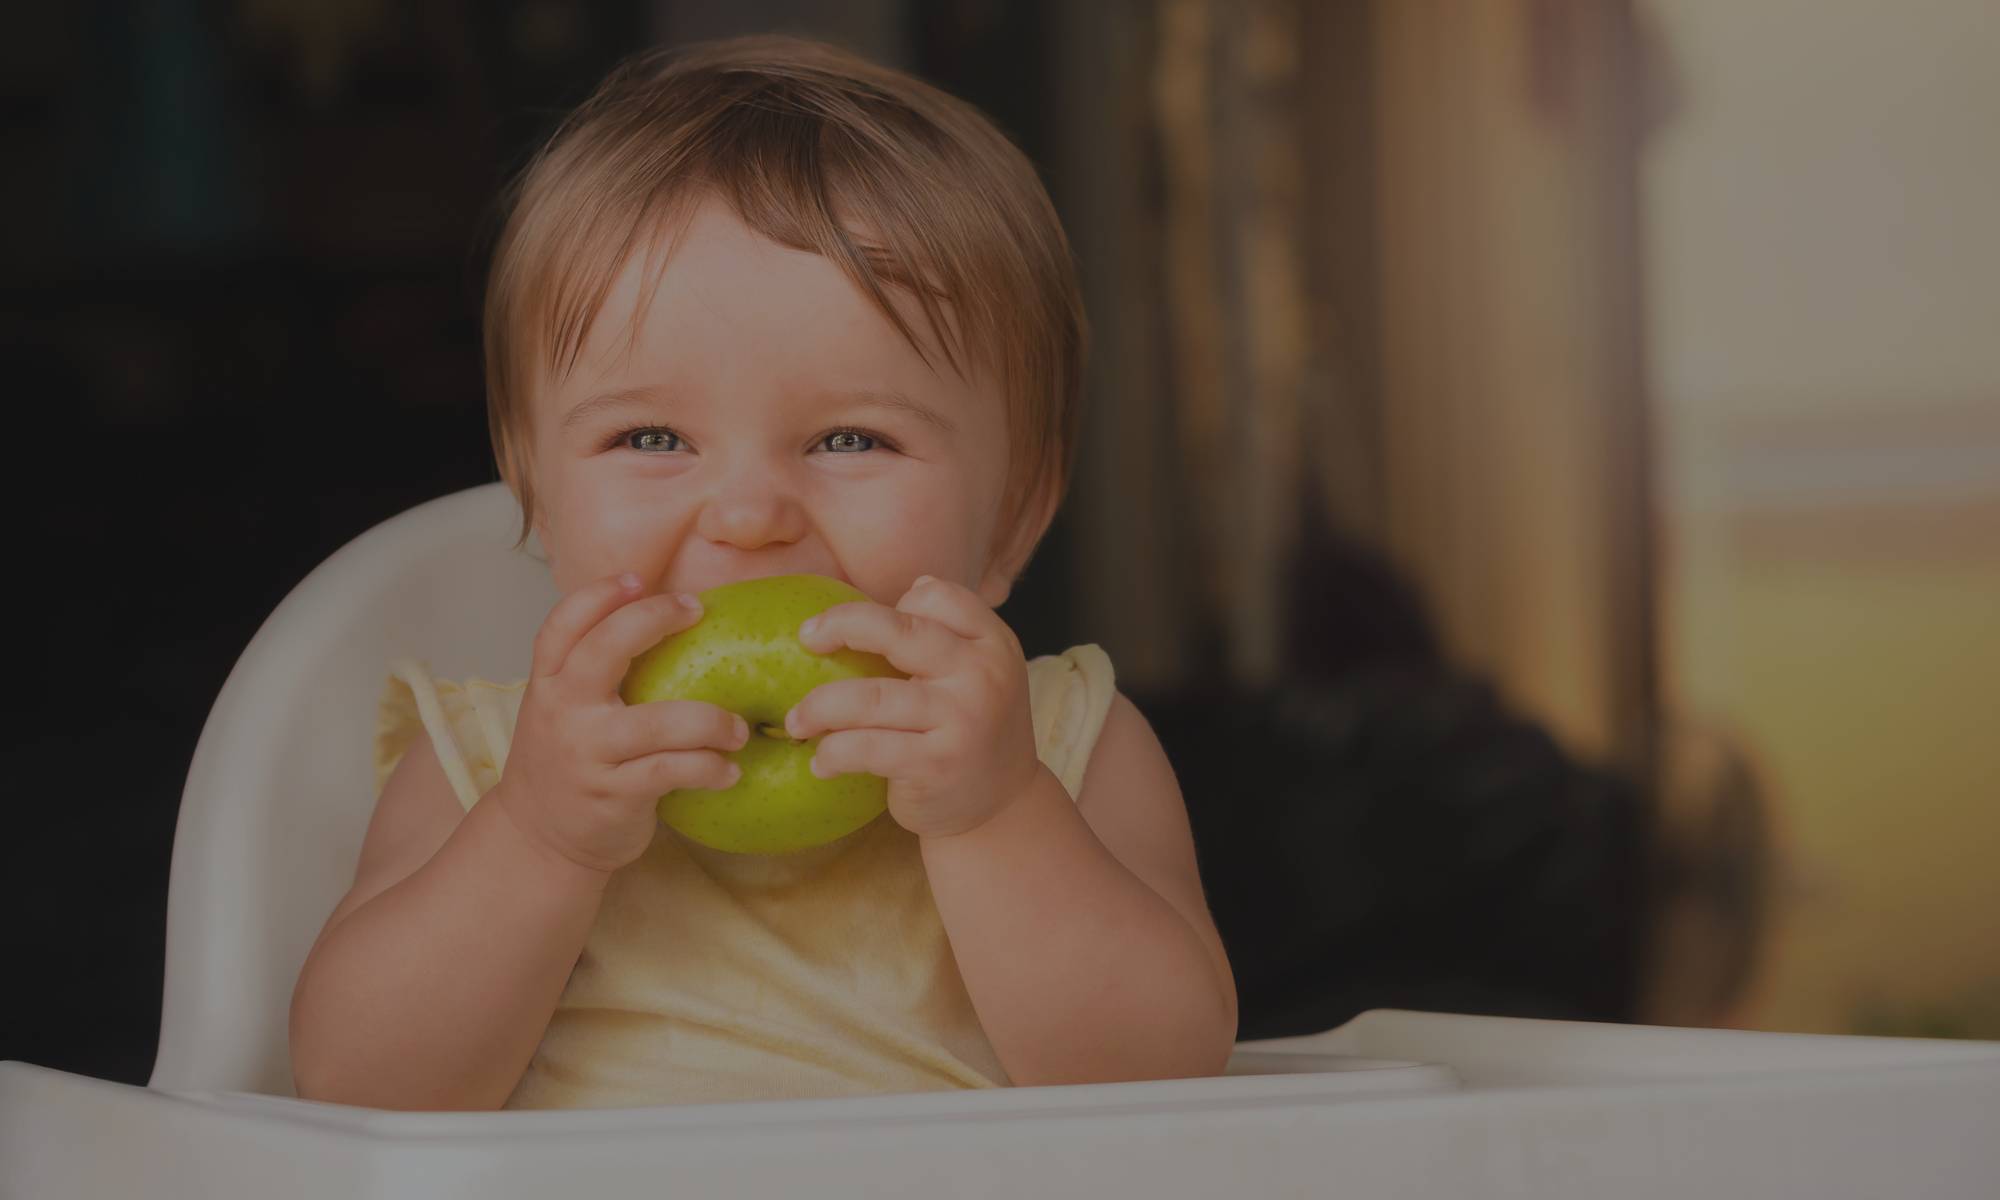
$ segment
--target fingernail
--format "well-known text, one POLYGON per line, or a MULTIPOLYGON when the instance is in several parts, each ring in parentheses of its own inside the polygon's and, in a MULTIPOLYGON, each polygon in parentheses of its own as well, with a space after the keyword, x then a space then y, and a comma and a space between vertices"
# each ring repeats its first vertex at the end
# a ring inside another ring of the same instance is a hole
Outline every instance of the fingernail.
POLYGON ((732 762, 729 767, 724 788, 733 787, 742 778, 742 770, 740 766, 732 762))
POLYGON ((809 761, 809 770, 816 778, 825 779, 831 778, 831 775, 823 771, 821 764, 816 755, 809 761))
POLYGON ((681 607, 689 611, 699 611, 701 607, 700 600, 696 596, 686 593, 678 593, 675 598, 681 607))
POLYGON ((806 620, 800 627, 799 634, 801 638, 808 637, 816 630, 820 623, 820 618, 816 616, 806 620))
POLYGON ((927 575, 921 575, 911 584, 912 588, 921 586, 932 581, 933 577, 927 575))
POLYGON ((796 739, 800 737, 797 727, 797 709, 787 711, 783 722, 785 730, 792 738, 796 739))
POLYGON ((622 589, 628 591, 636 591, 640 586, 640 580, 636 574, 627 572, 620 575, 618 581, 622 589))
POLYGON ((735 719, 734 726, 735 743, 738 749, 746 745, 749 734, 749 728, 747 722, 740 716, 735 719))

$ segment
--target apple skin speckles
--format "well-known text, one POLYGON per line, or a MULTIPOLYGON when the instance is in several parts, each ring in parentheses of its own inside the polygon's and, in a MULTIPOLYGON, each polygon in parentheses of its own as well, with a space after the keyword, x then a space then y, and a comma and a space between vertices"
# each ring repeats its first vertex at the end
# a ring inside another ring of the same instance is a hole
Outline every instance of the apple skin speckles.
POLYGON ((798 641, 798 628, 806 619, 837 604, 868 598, 839 580, 813 575, 792 575, 742 581, 702 592, 703 619, 632 660, 619 692, 628 705, 676 698, 711 703, 742 716, 754 729, 748 743, 729 757, 743 770, 738 783, 727 789, 678 789, 659 798, 659 818, 678 833, 713 849, 736 853, 781 854, 817 847, 853 832, 886 812, 887 782, 876 775, 853 774, 820 780, 808 768, 819 739, 801 741, 767 735, 759 726, 782 730, 785 714, 819 684, 850 678, 902 675, 878 655, 843 648, 827 655, 813 654, 798 641))

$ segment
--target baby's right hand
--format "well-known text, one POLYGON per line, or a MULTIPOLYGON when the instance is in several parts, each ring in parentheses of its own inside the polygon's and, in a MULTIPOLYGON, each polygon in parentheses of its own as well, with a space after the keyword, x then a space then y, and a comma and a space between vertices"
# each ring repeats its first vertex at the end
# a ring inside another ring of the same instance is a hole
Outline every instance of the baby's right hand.
POLYGON ((636 578, 612 576, 581 587, 558 602, 535 637, 532 668, 502 776, 494 795, 525 834, 575 864, 608 874, 644 854, 659 825, 655 806, 661 794, 682 787, 725 788, 734 784, 740 770, 720 752, 744 747, 750 731, 742 718, 713 705, 690 701, 661 701, 627 706, 618 691, 631 660, 668 636, 698 623, 702 613, 695 598, 666 593, 641 598, 636 578))

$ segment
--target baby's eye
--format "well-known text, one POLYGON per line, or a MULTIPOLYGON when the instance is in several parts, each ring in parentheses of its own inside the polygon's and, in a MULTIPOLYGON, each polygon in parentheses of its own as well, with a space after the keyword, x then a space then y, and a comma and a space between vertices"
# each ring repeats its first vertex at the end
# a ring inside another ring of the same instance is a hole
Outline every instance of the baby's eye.
POLYGON ((680 449, 684 443, 679 435, 670 430, 654 427, 642 427, 625 430, 618 435, 617 441, 634 449, 650 453, 656 452, 663 453, 680 449))
POLYGON ((872 449, 876 446, 877 440, 874 436, 855 430, 840 430, 828 434, 821 443, 829 450, 838 453, 847 453, 862 452, 872 449))

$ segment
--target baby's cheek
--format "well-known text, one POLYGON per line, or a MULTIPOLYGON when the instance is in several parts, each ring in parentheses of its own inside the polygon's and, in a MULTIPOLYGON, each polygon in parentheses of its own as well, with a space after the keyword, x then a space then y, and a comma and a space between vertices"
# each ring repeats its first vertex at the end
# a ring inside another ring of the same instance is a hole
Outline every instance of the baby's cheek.
POLYGON ((941 505, 937 514, 934 536, 939 555, 935 565, 944 566, 960 564, 962 578, 969 578, 984 563, 984 552, 992 537, 993 523, 990 515, 983 511, 987 506, 977 497, 969 497, 945 511, 941 505))
POLYGON ((672 504, 664 503, 659 495, 614 488, 572 492, 552 530, 550 556, 558 587, 565 591, 619 571, 632 571, 649 580, 661 577, 688 521, 672 504))
POLYGON ((915 577, 926 574, 964 580, 966 566, 976 555, 977 534, 972 522, 966 521, 962 507, 947 496, 908 496, 897 502, 850 509, 822 525, 836 542, 835 556, 861 589, 882 603, 894 603, 915 577))

